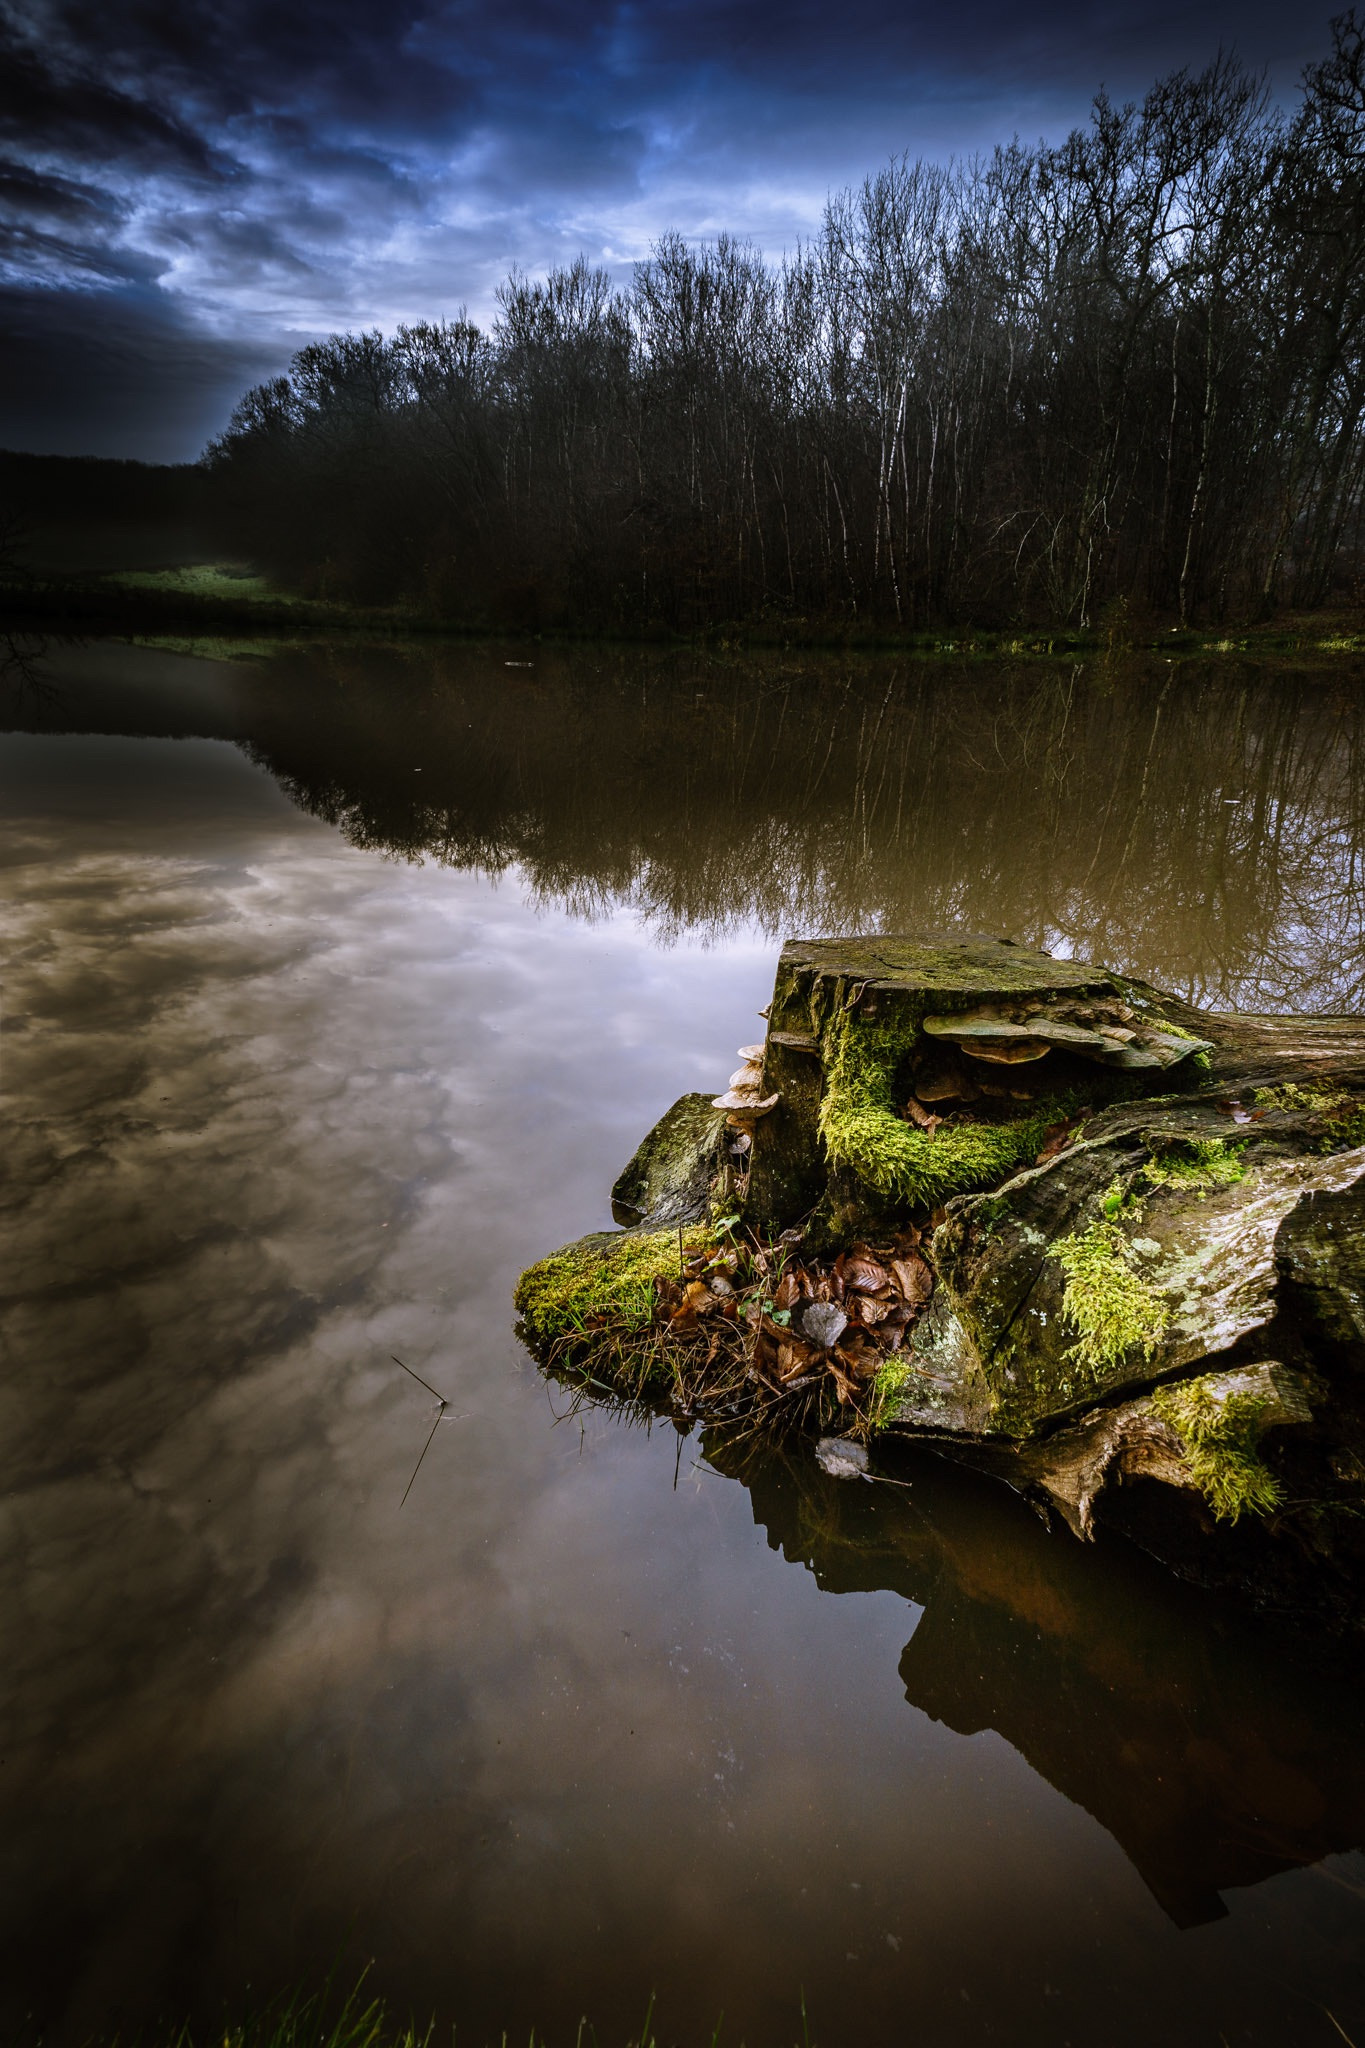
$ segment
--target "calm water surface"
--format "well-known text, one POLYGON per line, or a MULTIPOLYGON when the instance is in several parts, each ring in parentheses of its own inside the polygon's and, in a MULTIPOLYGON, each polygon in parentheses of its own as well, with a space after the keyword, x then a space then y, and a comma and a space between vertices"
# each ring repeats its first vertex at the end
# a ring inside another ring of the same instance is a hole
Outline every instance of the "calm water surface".
POLYGON ((235 665, 109 646, 54 655, 44 691, 11 701, 4 740, 8 1094, 0 1498, 5 1712, 0 1768, 0 2022, 61 2042, 231 2003, 365 1962, 398 2008, 458 2019, 466 2042, 539 2027, 561 2042, 587 2012, 607 2045, 637 2030, 651 1991, 665 2040, 791 2043, 803 1993, 820 2043, 1332 2043, 1365 2036, 1365 1768, 1360 1679, 1234 1621, 1120 1548, 1051 1540, 1014 1498, 922 1455, 896 1490, 827 1482, 803 1449, 734 1471, 697 1439, 570 1405, 517 1347, 508 1295, 525 1262, 609 1217, 607 1188, 648 1123, 682 1090, 722 1084, 766 999, 783 933, 952 922, 1098 957, 1210 1002, 1358 1009, 1365 980, 1365 676, 1143 664, 1002 670, 823 661, 746 664, 537 649, 291 654, 235 665), (436 1406, 395 1354, 451 1401, 405 1499, 436 1406))

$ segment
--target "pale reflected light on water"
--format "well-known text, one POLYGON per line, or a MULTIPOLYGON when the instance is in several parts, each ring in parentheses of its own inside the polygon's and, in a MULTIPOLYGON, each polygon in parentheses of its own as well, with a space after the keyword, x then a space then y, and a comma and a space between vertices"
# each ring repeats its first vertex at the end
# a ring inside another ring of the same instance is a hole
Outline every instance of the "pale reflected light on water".
POLYGON ((1358 1678, 1303 1668, 1131 1557, 1052 1543, 1012 1498, 920 1459, 909 1495, 827 1482, 802 1451, 727 1477, 695 1441, 570 1405, 531 1368, 509 1327, 511 1283, 528 1259, 608 1219, 607 1188, 640 1134, 678 1092, 723 1082, 768 993, 781 930, 963 919, 1075 947, 1189 988, 1324 1008, 1356 1002, 1361 968, 1359 716, 1342 682, 1234 676, 1212 711, 1165 677, 709 667, 621 654, 550 657, 509 685, 499 653, 288 655, 247 668, 98 647, 53 659, 54 698, 17 707, 1 750, 6 792, 6 1259, 0 1437, 6 1709, 0 1783, 0 2020, 66 2043, 362 1964, 402 2009, 457 2018, 465 2041, 596 2023, 604 2045, 637 2029, 652 1991, 666 2039, 793 2040, 803 1991, 820 2042, 1324 2042, 1365 2009, 1365 1783, 1358 1678), (437 1404, 392 1362, 396 1353, 451 1404, 401 1508, 437 1404))

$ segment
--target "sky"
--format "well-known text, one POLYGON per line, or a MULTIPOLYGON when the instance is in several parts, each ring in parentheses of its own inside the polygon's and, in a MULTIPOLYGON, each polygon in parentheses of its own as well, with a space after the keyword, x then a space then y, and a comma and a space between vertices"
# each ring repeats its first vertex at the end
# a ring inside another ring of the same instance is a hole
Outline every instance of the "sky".
POLYGON ((283 369, 294 349, 325 332, 468 312, 489 323, 497 284, 515 265, 535 275, 582 252, 623 279, 666 228, 700 239, 728 230, 778 256, 817 227, 825 198, 902 152, 942 159, 1020 137, 1058 139, 1084 118, 1095 89, 1137 98, 1156 77, 1230 48, 1291 100, 1302 66, 1327 50, 1327 14, 1277 0, 1044 0, 647 0, 0 0, 0 448, 193 461, 246 386, 283 369))

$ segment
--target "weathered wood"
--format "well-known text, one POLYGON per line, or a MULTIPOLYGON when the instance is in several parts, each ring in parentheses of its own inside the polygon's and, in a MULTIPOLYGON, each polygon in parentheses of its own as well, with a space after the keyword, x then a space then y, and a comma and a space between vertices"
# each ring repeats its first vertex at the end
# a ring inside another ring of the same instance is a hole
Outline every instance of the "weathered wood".
POLYGON ((705 1213, 714 1179, 720 1166, 725 1119, 704 1094, 692 1093, 680 1097, 649 1132, 610 1190, 615 1221, 628 1227, 657 1228, 698 1219, 705 1213))
POLYGON ((1165 1068, 1202 1050, 1201 1014, 1141 984, 1095 967, 981 935, 929 933, 790 941, 780 953, 761 1074, 762 1090, 781 1099, 755 1130, 745 1212, 754 1227, 771 1233, 804 1221, 814 1237, 830 1241, 896 1211, 854 1159, 841 1158, 820 1123, 833 1063, 850 1027, 896 1051, 896 1084, 905 1097, 921 1079, 925 1106, 976 1101, 984 1123, 1003 1121, 998 1105, 1085 1089, 1097 1105, 1127 1091, 1135 1068, 1143 1082, 1162 1083, 1165 1068))
MULTIPOLYGON (((1303 1597, 1342 1620, 1365 1612, 1365 1378, 1365 1019, 1248 1016, 1200 1011, 1128 977, 987 938, 923 934, 789 942, 782 950, 763 1047, 746 1047, 727 1096, 684 1096, 650 1133, 612 1192, 634 1286, 678 1263, 660 1230, 740 1212, 751 1239, 798 1241, 800 1260, 827 1260, 781 1325, 767 1296, 787 1250, 755 1251, 747 1327, 776 1347, 756 1381, 795 1337, 846 1398, 862 1326, 854 1299, 830 1300, 832 1255, 859 1242, 918 1247, 924 1291, 900 1298, 903 1339, 872 1353, 878 1388, 864 1425, 920 1439, 1009 1480, 1084 1539, 1111 1522, 1191 1576, 1295 1600, 1308 1554, 1319 1577, 1303 1597)), ((589 1274, 599 1314, 610 1242, 593 1243, 589 1274)), ((685 1304, 672 1311, 685 1334, 696 1318, 685 1304)))

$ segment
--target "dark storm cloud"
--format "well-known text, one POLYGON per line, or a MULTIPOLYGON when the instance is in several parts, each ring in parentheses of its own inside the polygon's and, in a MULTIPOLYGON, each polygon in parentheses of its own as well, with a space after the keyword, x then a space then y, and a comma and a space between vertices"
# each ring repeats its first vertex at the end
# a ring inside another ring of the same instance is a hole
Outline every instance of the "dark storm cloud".
POLYGON ((29 216, 36 221, 64 222, 88 229, 108 230, 122 220, 127 209, 98 186, 68 178, 39 172, 26 165, 0 160, 0 206, 8 215, 29 216))
POLYGON ((69 455, 92 453, 165 462, 192 459, 224 422, 238 393, 278 368, 279 342, 271 336, 262 344, 206 335, 161 294, 143 287, 94 294, 76 289, 23 290, 15 286, 0 299, 0 446, 69 455))
POLYGON ((117 165, 126 170, 158 168, 201 176, 214 168, 214 155, 205 138, 173 113, 148 101, 140 92, 121 90, 102 82, 89 71, 53 60, 11 30, 0 43, 0 135, 11 142, 28 143, 44 158, 72 158, 98 166, 117 165))
MULTIPOLYGON (((23 294, 47 286, 57 353, 73 363, 110 322, 125 339, 146 325, 149 357, 165 369, 167 337, 192 336, 220 362, 249 354, 281 365, 303 338, 332 328, 452 312, 462 301, 487 319, 497 282, 514 263, 535 270, 583 251, 623 272, 667 225, 698 236, 729 228, 775 251, 814 228, 824 196, 900 150, 939 155, 1071 126, 1102 81, 1119 97, 1138 93, 1158 74, 1233 45, 1284 89, 1326 41, 1326 24, 1273 1, 1198 0, 1186 7, 934 5, 822 0, 618 0, 582 5, 559 0, 404 0, 87 5, 81 0, 0 0, 0 277, 23 294)), ((150 382, 141 405, 132 394, 103 444, 126 454, 151 411, 150 382)), ((35 406, 29 426, 5 429, 32 447, 51 443, 51 414, 35 406)), ((19 324, 31 332, 39 302, 23 299, 19 324)))

